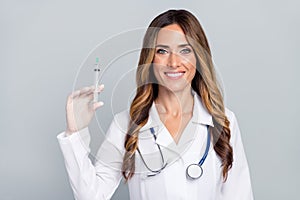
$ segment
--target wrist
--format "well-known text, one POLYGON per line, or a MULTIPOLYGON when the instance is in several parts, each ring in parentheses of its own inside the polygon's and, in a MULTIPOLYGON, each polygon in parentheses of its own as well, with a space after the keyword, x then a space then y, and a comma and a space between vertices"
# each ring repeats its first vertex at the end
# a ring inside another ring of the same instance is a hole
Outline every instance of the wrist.
POLYGON ((69 136, 78 131, 76 130, 72 130, 68 128, 67 128, 65 132, 66 136, 69 136))

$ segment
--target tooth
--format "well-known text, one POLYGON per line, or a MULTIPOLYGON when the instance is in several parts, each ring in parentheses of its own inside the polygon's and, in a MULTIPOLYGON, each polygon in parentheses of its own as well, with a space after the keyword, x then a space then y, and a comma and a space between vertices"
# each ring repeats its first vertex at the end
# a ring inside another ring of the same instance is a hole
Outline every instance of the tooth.
POLYGON ((173 77, 177 77, 182 75, 184 73, 178 72, 180 73, 166 73, 167 76, 173 77))

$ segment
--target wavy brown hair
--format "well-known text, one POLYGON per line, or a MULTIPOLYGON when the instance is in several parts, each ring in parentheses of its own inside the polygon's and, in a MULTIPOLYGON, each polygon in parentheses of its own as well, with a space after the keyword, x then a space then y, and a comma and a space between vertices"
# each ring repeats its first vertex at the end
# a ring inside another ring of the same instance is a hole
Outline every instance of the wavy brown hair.
POLYGON ((233 153, 232 148, 229 142, 231 135, 229 125, 231 124, 225 115, 225 109, 223 101, 223 95, 220 87, 217 81, 211 53, 207 39, 203 30, 199 22, 195 16, 186 10, 168 10, 155 18, 150 24, 144 36, 143 45, 140 55, 136 76, 137 89, 136 94, 131 104, 130 111, 130 119, 124 145, 126 151, 123 158, 122 174, 127 181, 134 175, 135 169, 135 154, 138 147, 138 141, 139 131, 147 122, 149 115, 149 111, 158 94, 158 86, 154 79, 152 63, 155 53, 155 45, 157 36, 160 29, 171 24, 178 24, 185 34, 188 42, 192 47, 195 53, 196 59, 196 73, 192 81, 192 88, 201 98, 202 102, 212 116, 214 127, 210 127, 210 131, 212 135, 215 151, 219 157, 222 163, 222 172, 223 180, 226 181, 229 169, 232 167, 233 157, 233 153))

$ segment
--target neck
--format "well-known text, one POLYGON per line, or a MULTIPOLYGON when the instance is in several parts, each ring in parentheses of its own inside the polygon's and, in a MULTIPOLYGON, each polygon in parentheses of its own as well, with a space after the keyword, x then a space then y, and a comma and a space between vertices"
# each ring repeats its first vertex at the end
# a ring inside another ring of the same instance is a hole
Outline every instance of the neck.
POLYGON ((191 87, 188 88, 184 90, 178 92, 174 92, 167 89, 161 86, 159 86, 159 90, 157 99, 155 101, 158 112, 162 114, 170 114, 174 116, 176 116, 184 114, 189 114, 192 112, 194 99, 191 91, 191 87))

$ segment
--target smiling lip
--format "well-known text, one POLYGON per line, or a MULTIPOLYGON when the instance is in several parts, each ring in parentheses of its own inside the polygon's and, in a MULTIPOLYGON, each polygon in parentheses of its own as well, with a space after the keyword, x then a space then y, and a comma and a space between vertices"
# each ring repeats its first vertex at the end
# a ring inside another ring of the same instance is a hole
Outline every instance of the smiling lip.
POLYGON ((164 72, 164 73, 169 79, 176 80, 180 78, 184 75, 185 72, 183 71, 181 72, 164 72))

